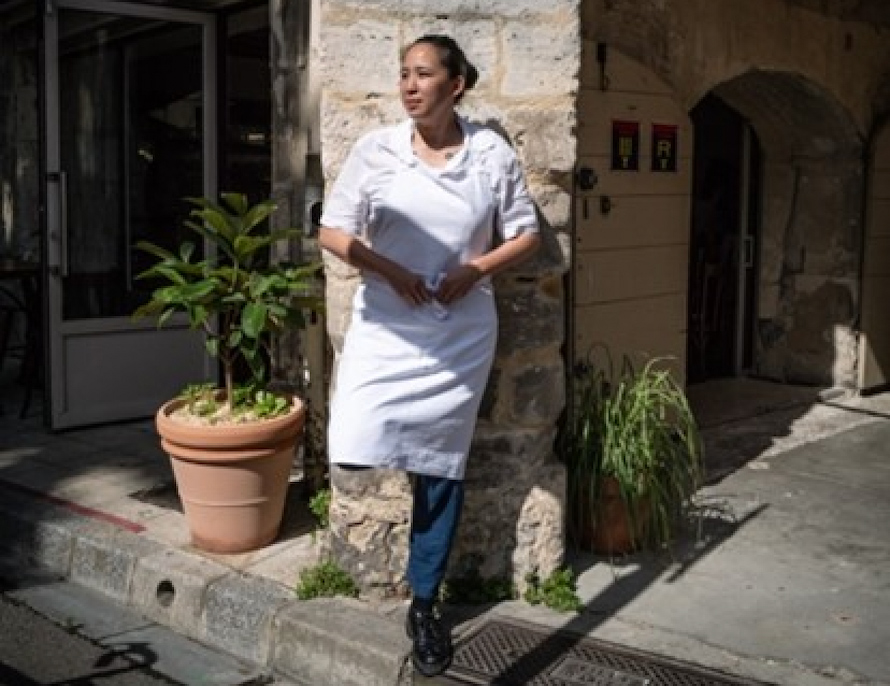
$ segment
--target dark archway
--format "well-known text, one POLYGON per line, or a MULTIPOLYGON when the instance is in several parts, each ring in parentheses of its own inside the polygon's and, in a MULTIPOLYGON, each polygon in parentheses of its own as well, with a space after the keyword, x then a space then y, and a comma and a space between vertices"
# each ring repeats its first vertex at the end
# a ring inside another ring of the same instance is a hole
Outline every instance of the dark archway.
MULTIPOLYGON (((854 387, 857 363, 855 325, 858 314, 858 292, 864 177, 862 139, 850 116, 832 96, 799 74, 753 70, 716 86, 694 109, 705 129, 749 127, 759 145, 749 147, 750 174, 746 176, 730 168, 722 171, 705 168, 715 155, 696 157, 696 188, 707 188, 706 179, 721 173, 731 179, 723 183, 753 190, 737 208, 735 226, 742 220, 758 241, 747 246, 737 228, 734 248, 741 257, 756 257, 746 315, 737 319, 735 334, 742 326, 742 355, 737 347, 714 354, 718 363, 729 355, 735 356, 735 370, 780 381, 825 386, 854 387), (746 349, 750 349, 748 364, 737 364, 746 349)), ((738 190, 733 197, 740 201, 744 191, 738 190)))

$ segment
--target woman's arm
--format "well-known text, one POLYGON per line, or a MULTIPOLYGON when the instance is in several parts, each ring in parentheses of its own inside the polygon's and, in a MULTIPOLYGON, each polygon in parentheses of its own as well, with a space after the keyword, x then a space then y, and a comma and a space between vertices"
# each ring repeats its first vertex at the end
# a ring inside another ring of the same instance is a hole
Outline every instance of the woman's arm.
POLYGON ((435 297, 441 302, 447 305, 465 296, 480 278, 497 274, 530 258, 539 248, 541 240, 537 233, 526 233, 505 241, 496 248, 450 271, 440 285, 435 297))
POLYGON ((541 243, 540 235, 536 233, 526 233, 506 241, 493 250, 473 260, 472 264, 480 270, 483 276, 492 276, 529 259, 538 249, 541 243))
POLYGON ((365 272, 373 272, 386 280, 398 294, 411 304, 418 305, 429 301, 431 297, 421 276, 410 271, 398 264, 374 251, 355 237, 341 230, 322 226, 319 232, 319 243, 322 248, 327 250, 345 262, 365 272))

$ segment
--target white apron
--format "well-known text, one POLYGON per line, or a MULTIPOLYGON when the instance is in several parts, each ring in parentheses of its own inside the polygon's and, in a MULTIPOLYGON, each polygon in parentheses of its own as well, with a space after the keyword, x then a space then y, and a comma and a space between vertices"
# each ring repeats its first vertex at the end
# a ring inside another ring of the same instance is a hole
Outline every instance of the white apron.
MULTIPOLYGON (((462 480, 481 400, 493 360, 498 326, 491 281, 482 278, 468 295, 444 310, 439 304, 411 306, 380 277, 367 275, 355 294, 353 314, 338 367, 329 428, 329 450, 331 462, 393 468, 462 480)), ((491 180, 466 147, 442 169, 432 169, 416 159, 401 159, 370 211, 369 241, 374 250, 425 277, 430 284, 443 272, 490 249, 496 205, 491 180)))

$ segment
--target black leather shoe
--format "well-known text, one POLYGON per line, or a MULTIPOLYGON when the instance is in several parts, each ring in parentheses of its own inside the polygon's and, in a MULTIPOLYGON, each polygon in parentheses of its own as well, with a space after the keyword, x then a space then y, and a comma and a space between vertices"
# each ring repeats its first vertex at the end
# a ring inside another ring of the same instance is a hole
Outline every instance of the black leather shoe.
POLYGON ((407 636, 413 640, 413 650, 412 657, 415 668, 423 675, 428 677, 440 674, 446 670, 451 663, 453 652, 450 634, 443 626, 439 618, 431 612, 409 608, 406 623, 407 636))

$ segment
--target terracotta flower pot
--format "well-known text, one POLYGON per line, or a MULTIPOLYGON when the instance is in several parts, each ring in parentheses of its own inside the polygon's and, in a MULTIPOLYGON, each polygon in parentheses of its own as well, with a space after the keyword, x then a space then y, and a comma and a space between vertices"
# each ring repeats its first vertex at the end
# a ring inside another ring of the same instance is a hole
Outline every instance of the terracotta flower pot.
POLYGON ((268 420, 240 424, 205 426, 182 423, 169 417, 184 401, 175 399, 162 406, 155 417, 163 448, 170 456, 175 478, 194 546, 210 552, 225 553, 245 552, 267 545, 277 536, 282 518, 295 447, 305 425, 305 406, 299 399, 293 398, 293 409, 289 414, 268 420))
POLYGON ((603 554, 620 555, 635 551, 645 537, 649 509, 646 500, 637 503, 632 517, 622 496, 618 483, 614 478, 606 477, 602 482, 595 510, 595 521, 591 535, 591 547, 593 551, 603 554))
POLYGON ((649 507, 646 501, 637 503, 634 517, 630 516, 628 509, 621 495, 618 483, 613 477, 603 477, 596 498, 592 498, 588 490, 581 489, 575 496, 577 500, 570 528, 576 545, 583 550, 587 550, 606 555, 624 555, 637 550, 647 531, 649 512, 649 507))

